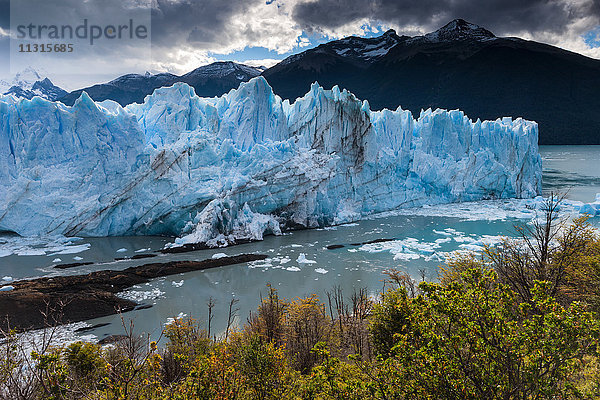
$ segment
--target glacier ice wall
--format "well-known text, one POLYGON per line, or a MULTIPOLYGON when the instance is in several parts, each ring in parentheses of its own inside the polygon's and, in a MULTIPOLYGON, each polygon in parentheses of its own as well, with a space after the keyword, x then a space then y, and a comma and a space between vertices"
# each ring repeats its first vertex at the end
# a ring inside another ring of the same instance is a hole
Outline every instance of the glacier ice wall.
POLYGON ((218 98, 199 98, 186 83, 158 89, 141 104, 133 104, 124 108, 111 101, 95 103, 84 93, 72 107, 38 98, 26 101, 0 96, 0 229, 27 236, 53 234, 94 236, 152 234, 182 236, 176 243, 205 242, 216 246, 242 239, 261 239, 263 234, 299 227, 315 227, 355 220, 369 214, 405 207, 495 198, 532 197, 541 192, 541 161, 537 145, 537 123, 510 117, 493 121, 472 121, 460 111, 426 110, 416 120, 410 112, 401 109, 374 111, 347 91, 325 90, 314 84, 308 94, 291 104, 275 95, 261 76, 218 98))

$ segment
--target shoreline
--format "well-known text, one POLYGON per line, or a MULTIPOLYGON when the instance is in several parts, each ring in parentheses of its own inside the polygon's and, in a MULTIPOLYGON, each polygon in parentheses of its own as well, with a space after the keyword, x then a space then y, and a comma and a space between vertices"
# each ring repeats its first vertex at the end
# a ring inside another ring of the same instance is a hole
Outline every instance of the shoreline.
POLYGON ((10 330, 25 331, 82 321, 134 310, 142 304, 116 296, 117 294, 134 285, 146 283, 155 278, 182 273, 239 264, 266 259, 267 255, 255 254, 240 254, 240 255, 197 261, 174 261, 163 263, 152 263, 120 270, 102 270, 83 275, 72 275, 21 280, 10 283, 15 289, 0 293, 0 328, 6 332, 10 330))

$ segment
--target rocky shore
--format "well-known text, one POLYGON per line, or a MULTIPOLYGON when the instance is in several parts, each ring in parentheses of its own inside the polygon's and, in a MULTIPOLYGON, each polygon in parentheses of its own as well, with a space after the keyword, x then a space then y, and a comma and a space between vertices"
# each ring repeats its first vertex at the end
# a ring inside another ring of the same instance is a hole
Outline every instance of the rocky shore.
POLYGON ((243 263, 265 259, 267 255, 253 254, 238 255, 199 261, 175 261, 163 263, 153 263, 121 270, 102 270, 83 275, 48 277, 14 282, 12 291, 0 292, 0 328, 4 330, 13 329, 20 331, 42 328, 51 325, 71 323, 133 310, 140 305, 132 301, 118 297, 117 294, 130 287, 148 282, 152 279, 164 276, 243 263))

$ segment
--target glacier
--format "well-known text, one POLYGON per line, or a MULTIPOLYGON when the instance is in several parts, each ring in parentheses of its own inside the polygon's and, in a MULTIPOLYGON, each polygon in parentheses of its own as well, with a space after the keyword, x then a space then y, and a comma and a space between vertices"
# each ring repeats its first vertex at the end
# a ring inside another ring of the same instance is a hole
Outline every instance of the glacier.
POLYGON ((377 213, 408 207, 501 198, 529 198, 541 194, 542 161, 538 151, 538 127, 535 122, 507 117, 493 121, 471 121, 461 110, 423 110, 417 118, 404 109, 373 111, 351 93, 336 86, 327 91, 315 83, 307 94, 292 103, 275 95, 265 79, 259 76, 216 98, 199 98, 191 87, 183 83, 158 89, 141 103, 122 107, 113 101, 95 102, 84 92, 72 107, 35 97, 30 100, 0 95, 0 231, 9 231, 24 236, 60 235, 74 236, 167 235, 177 237, 173 246, 194 243, 222 246, 245 240, 260 240, 266 234, 277 234, 290 229, 319 227, 350 222, 377 213))

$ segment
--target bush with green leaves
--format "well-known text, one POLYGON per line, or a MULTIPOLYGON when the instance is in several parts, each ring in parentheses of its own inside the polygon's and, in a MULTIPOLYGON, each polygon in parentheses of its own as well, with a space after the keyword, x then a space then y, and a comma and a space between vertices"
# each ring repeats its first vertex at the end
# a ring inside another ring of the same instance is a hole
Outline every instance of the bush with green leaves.
MULTIPOLYGON (((585 310, 582 304, 574 303, 565 309, 548 294, 551 288, 547 282, 535 282, 532 291, 532 299, 536 312, 532 313, 530 303, 517 304, 513 291, 506 285, 499 283, 495 271, 483 268, 472 268, 460 273, 461 279, 445 284, 423 282, 420 286, 423 294, 409 301, 396 302, 392 307, 405 319, 408 313, 408 322, 399 329, 397 324, 386 328, 396 332, 397 341, 392 350, 393 356, 380 365, 388 381, 386 386, 392 394, 401 398, 476 399, 508 399, 561 398, 579 394, 569 379, 580 369, 580 362, 586 355, 596 355, 596 347, 600 338, 600 323, 595 315, 585 310), (393 388, 392 382, 403 382, 393 388)), ((381 328, 377 313, 374 322, 375 331, 381 328)), ((402 288, 395 298, 406 299, 402 288)))

